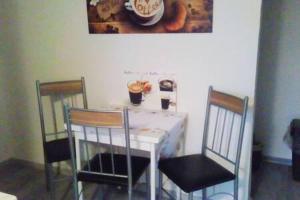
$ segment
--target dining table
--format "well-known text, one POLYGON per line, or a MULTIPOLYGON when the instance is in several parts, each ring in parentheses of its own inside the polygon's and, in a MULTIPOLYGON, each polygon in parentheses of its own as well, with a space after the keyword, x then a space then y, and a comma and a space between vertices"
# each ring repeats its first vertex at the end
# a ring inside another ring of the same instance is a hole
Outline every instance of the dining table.
MULTIPOLYGON (((151 200, 156 200, 157 169, 159 158, 165 158, 174 156, 176 153, 184 151, 184 146, 185 140, 184 138, 187 119, 187 115, 186 113, 157 110, 152 110, 133 108, 129 108, 128 114, 129 118, 130 140, 130 148, 134 150, 141 150, 147 152, 150 157, 150 192, 151 200)), ((89 142, 97 142, 96 129, 87 127, 85 136, 82 126, 73 124, 72 129, 74 134, 77 160, 77 167, 81 169, 80 155, 80 141, 85 140, 89 142)), ((126 144, 123 129, 113 129, 112 142, 114 146, 125 147, 126 144)), ((99 141, 104 144, 109 144, 110 140, 109 133, 99 135, 99 141)), ((79 181, 78 188, 80 189, 83 187, 79 181)))

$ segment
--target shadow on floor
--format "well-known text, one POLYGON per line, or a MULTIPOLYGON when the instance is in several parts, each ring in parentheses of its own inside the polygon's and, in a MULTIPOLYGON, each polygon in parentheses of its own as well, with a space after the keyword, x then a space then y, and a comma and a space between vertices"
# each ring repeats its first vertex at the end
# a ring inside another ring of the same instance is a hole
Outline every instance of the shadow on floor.
MULTIPOLYGON (((34 166, 23 161, 11 159, 0 164, 0 191, 17 196, 18 200, 50 200, 49 193, 46 191, 45 176, 41 166, 39 167, 34 166)), ((103 194, 105 200, 123 200, 127 199, 127 192, 126 188, 103 186, 99 188, 96 184, 84 184, 84 194, 85 200, 92 200, 101 199, 103 194)), ((56 200, 72 200, 73 195, 72 193, 70 181, 67 180, 57 183, 56 188, 56 200)), ((142 200, 146 199, 146 189, 145 184, 138 184, 133 194, 134 200, 142 200)))

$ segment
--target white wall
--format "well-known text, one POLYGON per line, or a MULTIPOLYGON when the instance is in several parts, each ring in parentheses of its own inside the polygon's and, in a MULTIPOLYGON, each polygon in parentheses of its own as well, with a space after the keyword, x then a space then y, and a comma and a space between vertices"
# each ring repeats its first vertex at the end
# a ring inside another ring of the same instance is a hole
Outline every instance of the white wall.
POLYGON ((261 51, 258 75, 257 91, 255 131, 258 140, 262 141, 264 145, 264 154, 267 156, 289 159, 291 158, 291 151, 283 141, 283 136, 288 130, 288 126, 293 118, 300 118, 300 86, 299 82, 300 78, 300 4, 298 0, 287 1, 279 0, 273 1, 264 1, 262 24, 261 51))
MULTIPOLYGON (((112 101, 121 103, 127 94, 123 80, 123 70, 172 72, 177 74, 178 82, 178 107, 179 111, 188 112, 189 118, 187 134, 187 153, 200 152, 208 86, 212 85, 217 89, 243 96, 248 95, 251 100, 250 110, 252 110, 254 96, 261 0, 241 0, 215 1, 214 10, 214 29, 212 34, 186 34, 110 35, 89 35, 88 30, 85 0, 64 1, 60 0, 47 1, 33 0, 28 1, 12 0, 4 3, 6 7, 6 16, 10 18, 10 22, 12 38, 6 38, 18 46, 13 58, 18 65, 17 94, 18 103, 23 104, 19 118, 16 134, 18 141, 16 145, 16 157, 37 162, 42 162, 42 147, 34 80, 39 79, 45 81, 77 78, 85 75, 88 95, 89 106, 96 108, 100 106, 107 105, 112 101)), ((248 192, 249 164, 251 148, 253 112, 250 112, 247 123, 241 167, 242 171, 241 182, 241 199, 246 199, 248 192)))

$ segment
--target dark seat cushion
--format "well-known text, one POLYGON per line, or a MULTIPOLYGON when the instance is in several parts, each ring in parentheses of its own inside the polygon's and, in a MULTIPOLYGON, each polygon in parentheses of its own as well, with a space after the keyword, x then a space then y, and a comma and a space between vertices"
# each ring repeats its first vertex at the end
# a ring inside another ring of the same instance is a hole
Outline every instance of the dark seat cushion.
MULTIPOLYGON (((128 184, 128 180, 127 178, 108 176, 106 175, 94 174, 81 171, 78 174, 78 181, 91 182, 102 184, 122 185, 127 186, 128 184)), ((133 156, 131 156, 132 174, 132 184, 135 185, 135 184, 146 169, 150 163, 150 159, 148 158, 133 156)), ((127 166, 126 155, 114 154, 115 173, 121 175, 128 175, 127 166)), ((112 161, 110 153, 101 153, 101 157, 103 173, 112 173, 112 161)), ((99 153, 90 160, 90 167, 92 172, 100 172, 100 164, 99 153)), ((88 172, 88 165, 85 165, 83 169, 88 172)))
POLYGON ((65 139, 59 139, 51 141, 45 143, 45 149, 47 158, 47 162, 50 163, 62 161, 69 160, 71 159, 70 149, 69 146, 69 142, 68 138, 63 138, 65 139))
POLYGON ((179 187, 184 191, 188 193, 221 183, 229 181, 235 179, 235 175, 218 164, 214 161, 200 154, 196 154, 194 155, 189 155, 185 156, 166 159, 159 161, 159 170, 163 173, 179 187))
POLYGON ((290 126, 291 128, 290 132, 292 136, 300 135, 300 119, 293 119, 290 126))

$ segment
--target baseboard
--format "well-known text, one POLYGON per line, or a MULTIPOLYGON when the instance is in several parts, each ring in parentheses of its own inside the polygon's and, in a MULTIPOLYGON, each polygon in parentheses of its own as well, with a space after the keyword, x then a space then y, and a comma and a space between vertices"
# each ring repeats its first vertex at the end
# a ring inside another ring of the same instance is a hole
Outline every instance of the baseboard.
POLYGON ((281 158, 269 156, 263 156, 263 160, 267 162, 279 164, 284 165, 291 166, 292 164, 292 160, 290 159, 281 158))
MULTIPOLYGON (((18 165, 27 166, 35 169, 44 171, 45 169, 45 168, 44 164, 34 162, 26 160, 15 158, 11 158, 9 159, 4 161, 0 163, 0 166, 7 165, 7 164, 14 165, 18 165)), ((71 170, 71 167, 66 165, 65 163, 62 163, 60 169, 61 174, 65 174, 66 175, 70 174, 71 170)), ((56 164, 54 164, 52 165, 54 170, 57 170, 57 168, 56 164)))
POLYGON ((15 158, 11 158, 7 160, 0 163, 0 165, 15 164, 19 164, 25 166, 31 167, 35 169, 42 170, 44 170, 44 165, 39 163, 36 163, 31 161, 20 159, 15 158))

